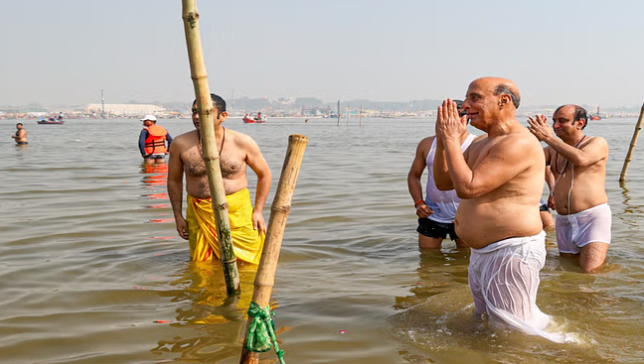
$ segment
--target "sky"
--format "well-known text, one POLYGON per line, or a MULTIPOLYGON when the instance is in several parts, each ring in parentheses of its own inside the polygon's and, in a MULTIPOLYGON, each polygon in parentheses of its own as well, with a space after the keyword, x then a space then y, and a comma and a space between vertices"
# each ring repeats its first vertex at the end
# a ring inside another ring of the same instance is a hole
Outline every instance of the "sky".
MULTIPOLYGON (((522 1, 470 0, 449 1, 419 0, 384 1, 380 0, 237 0, 231 1, 197 0, 203 52, 211 91, 227 98, 315 97, 327 101, 363 99, 378 101, 405 101, 426 99, 463 98, 469 82, 484 75, 511 78, 520 88, 523 106, 572 103, 612 107, 641 105, 644 97, 644 1, 627 0, 526 0, 522 1)), ((180 0, 0 0, 0 105, 25 105, 33 102, 48 106, 100 103, 103 89, 106 103, 146 102, 189 102, 195 98, 190 73, 180 0)))

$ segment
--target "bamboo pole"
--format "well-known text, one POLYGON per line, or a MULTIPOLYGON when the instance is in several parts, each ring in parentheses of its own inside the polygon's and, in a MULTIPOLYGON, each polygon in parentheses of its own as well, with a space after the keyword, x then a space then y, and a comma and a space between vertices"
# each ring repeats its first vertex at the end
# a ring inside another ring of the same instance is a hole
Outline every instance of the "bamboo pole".
POLYGON ((338 119, 337 126, 341 125, 340 124, 340 100, 338 100, 337 105, 337 115, 338 119))
POLYGON ((209 185, 212 198, 212 205, 217 229, 217 233, 228 296, 240 294, 240 280, 232 244, 226 198, 220 164, 219 153, 217 149, 216 142, 214 119, 214 109, 212 103, 202 51, 198 20, 199 16, 196 6, 196 0, 182 0, 182 6, 184 25, 191 73, 197 101, 197 107, 199 111, 202 151, 208 174, 209 185))
POLYGON ((620 175, 619 182, 624 182, 633 152, 637 143, 638 138, 642 125, 644 114, 644 102, 643 104, 640 113, 632 138, 629 149, 624 162, 622 170, 620 175))
POLYGON ((362 118, 363 107, 361 105, 360 109, 359 118, 359 126, 361 126, 361 122, 362 118))
MULTIPOLYGON (((275 197, 271 206, 271 210, 265 243, 254 284, 253 301, 261 307, 265 307, 269 305, 283 236, 287 219, 290 212, 292 198, 297 180, 303 156, 308 140, 306 136, 296 134, 289 136, 289 142, 275 197)), ((248 338, 246 332, 240 363, 245 364, 256 364, 260 361, 257 353, 250 352, 246 347, 246 342, 248 338)))

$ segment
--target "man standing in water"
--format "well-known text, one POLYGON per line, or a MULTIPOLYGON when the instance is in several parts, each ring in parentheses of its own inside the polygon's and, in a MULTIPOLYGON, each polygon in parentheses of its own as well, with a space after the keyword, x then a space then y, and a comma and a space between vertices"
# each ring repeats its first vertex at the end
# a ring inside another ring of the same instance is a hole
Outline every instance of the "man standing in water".
POLYGON ((21 123, 17 123, 16 126, 17 130, 15 134, 11 136, 15 141, 17 145, 27 145, 27 133, 25 129, 23 128, 23 124, 21 123))
POLYGON ((142 120, 144 127, 141 132, 139 138, 139 149, 141 154, 144 159, 145 164, 165 163, 165 157, 169 149, 173 139, 164 127, 156 125, 157 119, 154 115, 146 115, 142 120))
MULTIPOLYGON (((211 93, 215 116, 215 133, 220 159, 220 163, 227 203, 234 251, 238 259, 255 264, 259 264, 267 228, 262 212, 271 184, 272 173, 257 144, 250 136, 224 128, 221 124, 227 119, 226 102, 220 97, 211 93), (251 202, 246 172, 247 166, 251 168, 257 176, 257 183, 254 210, 251 202)), ((177 231, 182 238, 189 240, 192 261, 211 261, 213 256, 220 257, 219 248, 211 202, 211 194, 206 167, 203 157, 200 136, 199 115, 195 101, 192 107, 192 119, 196 130, 178 136, 171 145, 168 174, 168 191, 176 222, 177 231), (187 204, 186 219, 182 216, 183 177, 184 171, 186 176, 187 204)))
POLYGON ((442 190, 455 189, 458 196, 462 199, 455 216, 455 230, 458 235, 471 249, 468 277, 477 315, 487 314, 491 323, 504 322, 509 326, 527 333, 548 336, 543 330, 549 321, 549 317, 541 312, 536 304, 537 292, 540 281, 539 272, 546 261, 545 239, 538 207, 543 192, 545 161, 541 145, 516 119, 516 110, 521 102, 517 86, 508 79, 486 77, 475 80, 469 86, 463 107, 469 116, 471 125, 487 133, 477 138, 463 154, 460 137, 466 128, 467 117, 459 118, 456 104, 449 98, 439 107, 436 128, 438 139, 434 165, 434 177, 437 187, 442 190))
MULTIPOLYGON (((436 188, 433 177, 433 164, 437 141, 435 135, 422 139, 417 147, 416 154, 408 175, 408 189, 413 200, 419 224, 417 228, 419 248, 440 248, 443 240, 449 235, 458 247, 467 247, 458 237, 454 229, 454 217, 460 200, 454 190, 446 191, 441 191, 436 188), (428 173, 425 199, 422 198, 421 176, 426 168, 428 173)), ((465 151, 474 139, 474 135, 469 134, 465 128, 459 140, 461 144, 461 150, 465 151)), ((461 110, 462 101, 455 100, 459 109, 459 115, 463 116, 465 112, 461 110)))
POLYGON ((540 140, 549 145, 544 149, 547 164, 552 171, 555 181, 552 191, 555 209, 558 213, 555 226, 559 251, 561 255, 578 257, 581 269, 585 272, 590 272, 598 268, 604 263, 611 238, 612 216, 605 188, 606 166, 608 154, 608 143, 603 137, 587 137, 583 131, 588 122, 586 110, 576 105, 565 105, 559 107, 553 115, 554 134, 547 122, 547 118, 543 115, 529 118, 529 130, 540 140))

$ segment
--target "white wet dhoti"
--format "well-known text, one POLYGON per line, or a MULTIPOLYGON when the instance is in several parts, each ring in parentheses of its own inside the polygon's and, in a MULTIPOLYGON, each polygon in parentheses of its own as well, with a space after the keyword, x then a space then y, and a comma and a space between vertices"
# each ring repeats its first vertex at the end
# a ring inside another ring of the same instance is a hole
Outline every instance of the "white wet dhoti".
POLYGON ((480 249, 471 249, 471 253, 469 269, 469 282, 475 305, 476 314, 481 315, 486 311, 491 324, 504 323, 512 328, 531 334, 546 336, 541 331, 548 325, 550 318, 539 310, 536 304, 537 292, 540 283, 539 272, 544 265, 546 256, 545 241, 545 234, 543 231, 537 235, 526 237, 511 238, 499 241, 480 249))
POLYGON ((595 242, 610 244, 611 238, 612 213, 608 204, 604 203, 574 214, 564 215, 558 214, 556 220, 556 231, 558 248, 560 253, 579 254, 584 246, 590 243, 595 242))

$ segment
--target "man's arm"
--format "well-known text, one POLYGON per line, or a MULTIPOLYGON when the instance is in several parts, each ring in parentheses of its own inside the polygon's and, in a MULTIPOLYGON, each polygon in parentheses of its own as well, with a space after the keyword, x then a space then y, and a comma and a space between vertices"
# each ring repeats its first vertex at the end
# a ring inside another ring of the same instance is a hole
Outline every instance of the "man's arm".
POLYGON ((181 160, 181 155, 178 143, 176 143, 172 146, 168 166, 168 173, 167 188, 176 224, 177 231, 182 238, 188 239, 188 226, 182 214, 183 179, 183 164, 181 160))
POLYGON ((423 197, 421 181, 421 177, 426 167, 426 158, 428 150, 427 145, 431 146, 434 137, 430 137, 422 140, 417 147, 415 156, 407 176, 408 184, 408 189, 413 201, 415 202, 423 200, 423 197))
POLYGON ((427 155, 435 137, 429 137, 424 139, 419 143, 413 163, 408 174, 408 188, 413 201, 417 216, 421 218, 426 218, 434 212, 425 203, 423 197, 421 181, 421 177, 426 167, 426 161, 427 155))
POLYGON ((147 155, 145 151, 145 140, 147 139, 148 135, 148 134, 147 130, 143 129, 140 134, 139 138, 139 142, 138 144, 140 152, 142 156, 146 156, 147 155))
POLYGON ((544 140, 550 147, 575 166, 586 167, 596 163, 607 158, 608 154, 608 145, 605 139, 601 137, 593 137, 587 144, 583 144, 578 148, 564 143, 561 139, 554 137, 549 137, 544 140))
POLYGON ((447 152, 448 144, 456 143, 464 162, 465 160, 460 147, 460 141, 461 135, 466 132, 467 124, 467 116, 459 117, 458 110, 455 102, 450 99, 446 99, 438 108, 437 113, 437 118, 435 127, 437 142, 435 153, 433 169, 435 185, 440 190, 450 190, 455 189, 456 183, 452 176, 451 167, 447 158, 447 152))
POLYGON ((262 212, 269 193, 272 177, 271 171, 256 142, 248 136, 244 142, 247 153, 246 163, 252 169, 257 176, 257 185, 255 195, 255 204, 252 217, 254 228, 261 232, 266 233, 267 227, 262 212))
POLYGON ((171 144, 173 140, 173 139, 169 133, 166 134, 166 139, 168 143, 167 147, 168 151, 169 151, 171 144))
POLYGON ((544 152, 546 160, 545 176, 545 180, 548 187, 549 196, 548 197, 547 205, 549 208, 554 209, 554 195, 553 197, 555 179, 551 169, 551 166, 553 158, 553 150, 548 146, 544 148, 544 152))
POLYGON ((586 167, 607 158, 608 152, 608 146, 606 140, 601 137, 595 137, 585 144, 584 143, 578 148, 567 144, 554 135, 552 128, 547 123, 547 117, 538 114, 535 118, 529 117, 528 121, 529 125, 529 130, 541 141, 543 141, 555 151, 575 166, 586 167))

